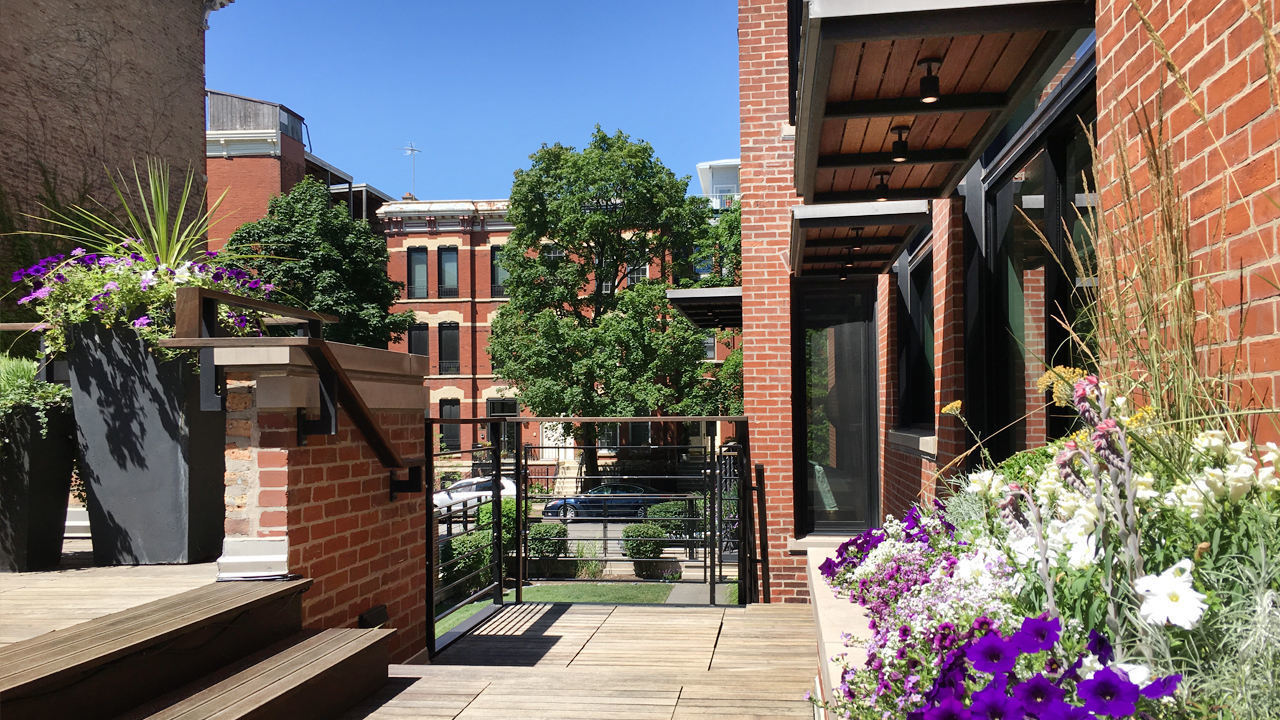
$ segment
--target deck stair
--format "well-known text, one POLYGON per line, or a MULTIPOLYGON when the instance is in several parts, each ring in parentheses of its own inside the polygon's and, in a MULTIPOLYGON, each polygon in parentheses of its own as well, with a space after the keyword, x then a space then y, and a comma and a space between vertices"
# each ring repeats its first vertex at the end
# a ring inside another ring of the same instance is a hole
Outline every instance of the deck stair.
POLYGON ((301 630, 301 595, 312 583, 308 580, 216 583, 0 648, 0 715, 6 720, 61 718, 151 717, 190 720, 197 718, 237 718, 334 717, 386 683, 390 630, 301 630))

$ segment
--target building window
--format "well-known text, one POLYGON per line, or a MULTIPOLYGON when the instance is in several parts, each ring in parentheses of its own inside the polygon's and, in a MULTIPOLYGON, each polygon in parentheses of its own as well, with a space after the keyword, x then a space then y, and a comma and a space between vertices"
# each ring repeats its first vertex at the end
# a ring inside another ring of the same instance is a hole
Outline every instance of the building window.
POLYGON ((542 246, 541 256, 547 260, 552 261, 557 261, 565 259, 565 252, 561 247, 555 244, 547 244, 542 246))
POLYGON ((648 279, 648 273, 649 269, 647 265, 632 266, 629 264, 626 276, 626 281, 627 287, 633 287, 639 283, 648 279))
POLYGON ((408 352, 412 354, 425 356, 429 354, 429 325, 425 324, 416 324, 411 326, 408 332, 408 352))
MULTIPOLYGON (((486 416, 491 417, 516 417, 519 413, 518 401, 513 398, 492 398, 486 400, 486 416)), ((499 427, 500 436, 498 440, 500 452, 504 456, 511 457, 516 451, 516 434, 511 424, 503 422, 499 427)))
MULTIPOLYGON (((442 424, 440 428, 442 437, 441 442, 444 450, 461 450, 461 426, 454 424, 442 424)), ((445 399, 439 401, 440 419, 460 419, 460 399, 445 399)))
POLYGON ((900 266, 897 279, 899 290, 897 329, 899 342, 898 353, 898 426, 932 431, 934 426, 934 336, 932 264, 932 252, 922 252, 900 266))
POLYGON ((442 247, 439 251, 439 277, 438 296, 444 298, 458 296, 458 249, 454 247, 442 247))
POLYGON ((634 446, 645 446, 651 443, 650 426, 650 422, 630 422, 628 425, 628 444, 634 446))
POLYGON ((439 330, 439 373, 443 375, 448 374, 460 374, 459 325, 455 322, 440 323, 439 330))
POLYGON ((607 449, 617 449, 619 442, 619 429, 620 427, 618 423, 601 423, 596 425, 597 433, 597 439, 596 444, 598 448, 607 449))
POLYGON ((716 347, 717 343, 714 335, 707 335, 702 341, 704 356, 704 360, 713 361, 716 359, 716 347))
POLYGON ((507 297, 506 283, 509 276, 508 272, 501 264, 500 259, 501 251, 504 246, 495 246, 491 248, 491 297, 507 297))
POLYGON ((428 253, 425 248, 410 248, 408 253, 407 298, 411 299, 426 298, 428 294, 428 272, 427 257, 428 253))

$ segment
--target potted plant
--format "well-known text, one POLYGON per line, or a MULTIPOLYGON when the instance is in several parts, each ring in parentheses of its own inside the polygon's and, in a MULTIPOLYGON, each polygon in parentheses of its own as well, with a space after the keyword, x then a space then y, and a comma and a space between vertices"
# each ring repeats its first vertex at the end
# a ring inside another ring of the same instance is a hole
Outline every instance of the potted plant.
POLYGON ((0 571, 20 572, 50 568, 59 565, 75 453, 69 388, 38 380, 37 363, 33 360, 0 354, 0 571))
MULTIPOLYGON (((15 273, 12 279, 30 290, 19 302, 32 304, 48 328, 44 337, 50 352, 66 352, 81 461, 80 473, 86 489, 96 564, 145 564, 202 562, 220 554, 223 530, 225 413, 201 411, 192 353, 162 348, 156 342, 173 335, 176 289, 185 286, 197 286, 264 299, 272 289, 204 248, 211 209, 186 217, 194 176, 189 170, 176 207, 171 209, 167 166, 154 160, 148 163, 145 182, 135 167, 132 185, 138 200, 134 200, 112 179, 124 219, 76 206, 64 213, 55 211, 49 221, 60 229, 53 235, 76 245, 69 254, 52 256, 15 273)), ((241 335, 259 328, 257 315, 223 307, 218 311, 223 330, 241 335)))

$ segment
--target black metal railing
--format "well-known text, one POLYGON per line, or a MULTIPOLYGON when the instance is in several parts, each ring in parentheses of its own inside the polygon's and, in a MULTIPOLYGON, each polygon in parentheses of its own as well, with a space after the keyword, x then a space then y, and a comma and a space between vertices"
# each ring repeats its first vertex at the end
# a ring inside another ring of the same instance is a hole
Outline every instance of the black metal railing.
POLYGON ((446 374, 455 375, 460 373, 460 361, 456 360, 442 360, 444 359, 438 361, 439 374, 446 374))

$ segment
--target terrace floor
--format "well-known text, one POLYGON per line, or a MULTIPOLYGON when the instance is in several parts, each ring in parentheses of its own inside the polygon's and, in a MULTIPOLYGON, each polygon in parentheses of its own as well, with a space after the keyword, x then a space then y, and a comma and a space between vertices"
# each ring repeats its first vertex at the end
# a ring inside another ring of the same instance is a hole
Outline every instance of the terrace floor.
POLYGON ((90 540, 70 539, 64 541, 63 564, 56 570, 21 573, 0 573, 0 647, 156 600, 181 593, 217 581, 217 564, 92 567, 90 540))
POLYGON ((630 606, 530 603, 508 606, 443 652, 429 665, 392 665, 389 685, 346 716, 347 720, 366 718, 523 718, 677 719, 813 717, 813 709, 803 697, 813 686, 818 660, 812 609, 805 605, 758 605, 734 607, 630 606))

